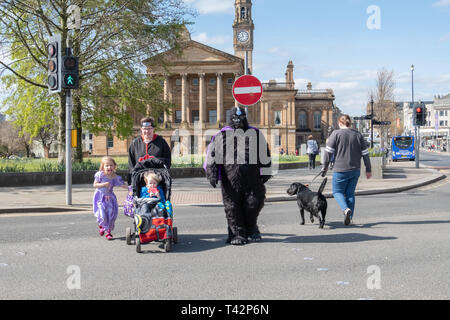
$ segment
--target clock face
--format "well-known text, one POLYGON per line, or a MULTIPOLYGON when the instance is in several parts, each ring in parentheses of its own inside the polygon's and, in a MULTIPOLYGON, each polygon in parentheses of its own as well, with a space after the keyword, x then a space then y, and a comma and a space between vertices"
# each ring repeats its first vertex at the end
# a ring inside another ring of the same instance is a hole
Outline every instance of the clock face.
POLYGON ((244 43, 248 41, 249 39, 249 35, 247 31, 242 30, 238 32, 237 36, 237 40, 240 42, 244 43))

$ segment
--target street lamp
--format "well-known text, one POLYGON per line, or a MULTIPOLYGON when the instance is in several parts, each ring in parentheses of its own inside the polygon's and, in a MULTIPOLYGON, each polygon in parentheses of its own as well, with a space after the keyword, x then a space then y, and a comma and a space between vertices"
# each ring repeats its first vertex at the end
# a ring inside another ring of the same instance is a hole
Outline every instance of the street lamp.
MULTIPOLYGON (((414 117, 413 118, 413 122, 415 130, 415 167, 419 169, 419 134, 418 130, 419 130, 418 126, 414 117)), ((412 105, 413 111, 415 107, 414 104, 414 73, 415 69, 414 65, 411 65, 411 85, 412 101, 412 105)))
POLYGON ((372 118, 374 118, 373 113, 373 107, 374 103, 373 99, 373 95, 371 95, 371 102, 370 100, 371 106, 371 148, 372 150, 374 146, 373 139, 373 123, 374 119, 372 118))
POLYGON ((288 105, 286 105, 284 106, 286 113, 286 155, 288 155, 288 105))

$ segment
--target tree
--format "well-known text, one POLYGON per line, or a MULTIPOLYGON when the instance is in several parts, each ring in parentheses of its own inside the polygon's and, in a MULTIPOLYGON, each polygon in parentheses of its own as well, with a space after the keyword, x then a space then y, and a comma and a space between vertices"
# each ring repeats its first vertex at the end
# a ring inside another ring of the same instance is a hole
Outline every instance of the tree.
MULTIPOLYGON (((163 51, 172 49, 179 50, 180 33, 183 25, 189 23, 185 18, 195 14, 185 7, 182 0, 71 0, 5 0, 0 3, 0 28, 5 31, 0 34, 0 45, 8 46, 10 54, 8 61, 0 59, 0 65, 10 73, 1 80, 8 82, 8 87, 23 88, 29 86, 37 87, 44 96, 47 89, 46 83, 47 63, 46 45, 48 37, 54 34, 61 34, 63 52, 65 52, 67 39, 72 40, 73 54, 79 57, 80 89, 73 92, 74 107, 73 112, 74 127, 78 128, 80 139, 84 113, 88 115, 84 120, 96 121, 100 117, 89 117, 97 111, 86 110, 88 105, 90 109, 100 107, 107 113, 109 106, 98 106, 93 103, 102 98, 105 90, 100 84, 108 78, 112 79, 125 70, 143 70, 142 61, 163 51), (81 28, 70 33, 68 29, 69 14, 68 7, 74 4, 79 6, 81 18, 81 28)), ((124 115, 117 121, 110 122, 100 121, 87 124, 94 128, 124 132, 131 130, 132 124, 127 117, 116 109, 131 111, 136 107, 131 102, 139 98, 124 93, 126 78, 122 78, 108 94, 108 98, 114 97, 119 104, 114 111, 114 115, 124 115)), ((65 93, 61 92, 59 96, 49 97, 45 115, 57 109, 58 120, 59 162, 63 162, 65 146, 65 93)), ((146 81, 133 82, 133 93, 143 94, 146 87, 157 88, 146 81)), ((14 101, 10 100, 9 109, 15 109, 22 97, 16 96, 14 101)), ((154 112, 162 112, 169 105, 153 104, 154 112)), ((143 103, 151 103, 143 99, 155 100, 147 95, 141 99, 143 103)), ((128 72, 128 81, 133 79, 128 72)), ((81 152, 76 152, 77 156, 81 158, 81 152)), ((153 94, 161 94, 152 90, 153 94)))
MULTIPOLYGON (((374 105, 373 112, 377 120, 386 121, 391 121, 391 126, 395 126, 396 120, 396 109, 394 93, 395 85, 395 75, 393 70, 389 71, 384 68, 378 70, 375 90, 369 92, 369 96, 374 99, 374 105)), ((388 130, 388 126, 380 126, 380 134, 383 138, 387 134, 388 130)), ((381 148, 384 148, 384 139, 381 139, 381 148)), ((367 107, 370 108, 370 101, 367 107)), ((371 112, 369 110, 368 114, 371 112)))

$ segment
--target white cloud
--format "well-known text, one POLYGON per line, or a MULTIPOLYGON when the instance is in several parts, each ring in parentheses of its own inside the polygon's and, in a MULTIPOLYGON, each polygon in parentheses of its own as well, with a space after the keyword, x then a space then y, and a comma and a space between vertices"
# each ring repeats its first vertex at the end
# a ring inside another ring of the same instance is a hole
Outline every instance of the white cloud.
POLYGON ((440 0, 434 3, 433 4, 434 7, 445 7, 450 6, 450 0, 440 0))
POLYGON ((450 40, 450 34, 445 34, 447 35, 442 36, 440 39, 441 42, 445 42, 450 40))
POLYGON ((268 49, 268 52, 277 56, 286 57, 287 57, 289 56, 288 52, 277 47, 273 47, 268 49))
POLYGON ((209 46, 222 45, 230 42, 231 40, 230 36, 214 36, 210 37, 207 33, 200 33, 198 34, 192 35, 192 39, 198 42, 209 45, 209 46))
POLYGON ((234 1, 230 0, 184 0, 185 3, 191 5, 198 10, 200 14, 226 13, 234 13, 234 1))

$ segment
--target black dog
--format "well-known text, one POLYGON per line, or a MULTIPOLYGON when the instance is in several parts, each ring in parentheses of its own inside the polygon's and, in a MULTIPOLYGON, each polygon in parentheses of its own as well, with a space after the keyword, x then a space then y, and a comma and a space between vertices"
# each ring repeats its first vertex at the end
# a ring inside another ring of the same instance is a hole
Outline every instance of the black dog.
POLYGON ((301 224, 304 225, 305 223, 304 214, 304 210, 310 212, 310 219, 313 224, 314 220, 314 216, 318 218, 320 223, 319 228, 323 228, 325 223, 325 219, 327 208, 327 201, 322 193, 325 187, 327 181, 326 177, 321 184, 319 188, 318 192, 314 192, 309 189, 307 185, 304 185, 300 183, 293 183, 286 192, 290 195, 294 195, 297 194, 297 203, 299 207, 302 220, 301 224), (319 216, 319 210, 321 213, 321 219, 319 216))

